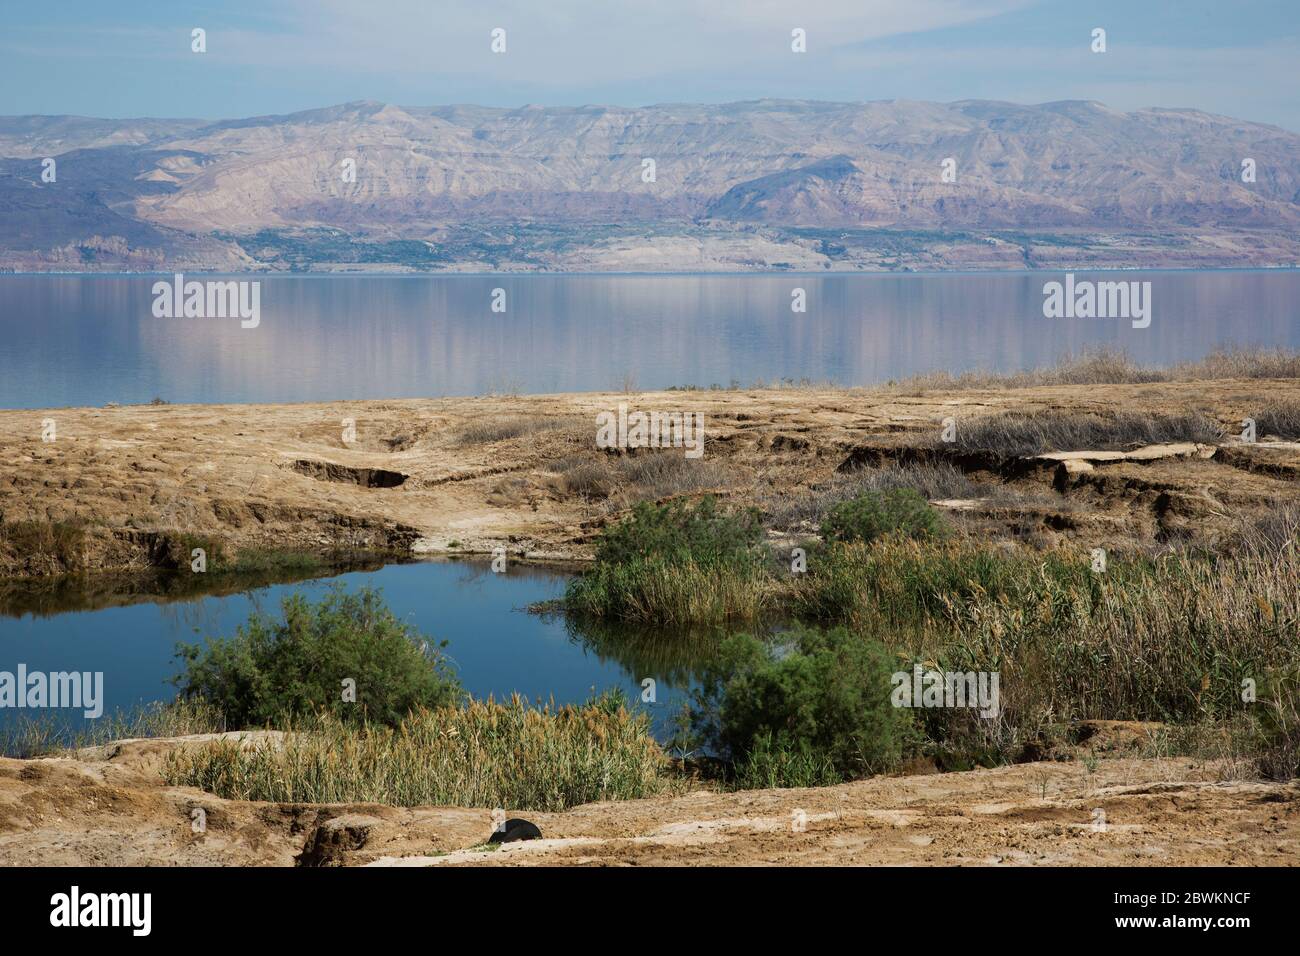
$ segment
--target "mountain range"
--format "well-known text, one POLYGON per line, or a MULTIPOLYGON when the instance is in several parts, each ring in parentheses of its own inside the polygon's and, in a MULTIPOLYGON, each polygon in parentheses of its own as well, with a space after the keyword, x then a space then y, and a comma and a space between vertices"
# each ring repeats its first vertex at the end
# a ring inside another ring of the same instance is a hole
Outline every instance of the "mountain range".
POLYGON ((635 271, 782 269, 1070 268, 1142 266, 1291 266, 1300 260, 1300 136, 1280 128, 1187 109, 1114 110, 1086 100, 1027 105, 991 101, 838 103, 764 100, 720 105, 689 105, 490 108, 467 106, 408 108, 366 101, 283 115, 213 122, 193 119, 96 119, 67 116, 0 116, 0 269, 24 271, 462 270, 635 271))

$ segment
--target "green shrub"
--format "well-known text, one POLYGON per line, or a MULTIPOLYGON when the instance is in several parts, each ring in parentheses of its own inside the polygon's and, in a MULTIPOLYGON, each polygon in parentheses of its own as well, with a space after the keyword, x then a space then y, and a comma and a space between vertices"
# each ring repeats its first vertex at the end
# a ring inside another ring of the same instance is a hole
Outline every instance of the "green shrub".
POLYGON ((261 726, 282 718, 327 711, 347 720, 366 720, 395 726, 413 708, 442 706, 459 700, 460 688, 442 656, 384 605, 378 592, 366 588, 352 595, 336 585, 318 604, 311 605, 298 593, 282 600, 280 621, 257 613, 231 639, 178 646, 178 656, 185 664, 184 673, 176 679, 185 697, 200 696, 218 708, 231 728, 261 726), (356 702, 343 700, 343 680, 355 680, 356 702))
POLYGON ((707 670, 689 705, 689 724, 698 741, 733 762, 738 785, 805 785, 847 779, 889 770, 898 764, 911 733, 911 715, 893 706, 890 699, 892 663, 884 647, 841 628, 831 630, 801 629, 783 634, 777 647, 750 635, 735 635, 724 640, 717 662, 707 670))
POLYGON ((897 488, 884 491, 870 491, 834 507, 822 522, 822 532, 827 541, 872 541, 883 536, 897 533, 909 538, 925 539, 943 536, 945 528, 941 518, 922 495, 910 488, 897 488))
POLYGON ((565 610, 580 617, 664 624, 702 623, 754 618, 761 610, 767 593, 762 544, 763 532, 756 511, 723 512, 710 496, 693 505, 678 501, 662 505, 642 502, 625 521, 606 529, 599 542, 593 568, 569 585, 564 602, 565 610))
POLYGON ((736 566, 756 563, 763 534, 757 511, 753 509, 736 512, 719 511, 715 498, 709 496, 692 505, 680 500, 660 505, 645 501, 634 508, 629 518, 605 530, 598 544, 596 562, 609 565, 652 559, 692 562, 702 567, 736 566))

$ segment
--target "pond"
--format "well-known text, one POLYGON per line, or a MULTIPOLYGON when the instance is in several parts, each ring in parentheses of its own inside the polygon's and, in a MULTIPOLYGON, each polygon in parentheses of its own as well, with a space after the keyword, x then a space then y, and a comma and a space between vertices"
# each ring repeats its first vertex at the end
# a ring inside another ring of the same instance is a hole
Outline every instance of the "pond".
MULTIPOLYGON (((0 670, 15 673, 22 663, 28 672, 103 672, 104 714, 175 696, 169 680, 179 669, 173 655, 177 643, 231 636, 256 610, 277 614, 281 598, 298 591, 315 601, 331 586, 378 588, 392 611, 433 643, 447 640, 444 651, 466 690, 475 697, 503 699, 516 692, 533 702, 581 703, 596 692, 619 687, 650 714, 656 735, 666 740, 692 678, 712 642, 704 635, 672 635, 625 628, 577 629, 559 615, 529 613, 529 606, 561 596, 570 573, 517 563, 503 573, 494 573, 485 561, 425 561, 389 565, 311 580, 254 587, 249 590, 165 600, 123 596, 108 588, 87 602, 85 587, 71 589, 49 610, 29 611, 43 604, 11 589, 0 616, 0 670), (655 701, 642 703, 644 680, 654 680, 655 701), (90 603, 94 609, 57 610, 90 603)), ((38 714, 37 710, 0 709, 0 724, 38 714)), ((73 724, 83 719, 81 710, 59 711, 73 724)))

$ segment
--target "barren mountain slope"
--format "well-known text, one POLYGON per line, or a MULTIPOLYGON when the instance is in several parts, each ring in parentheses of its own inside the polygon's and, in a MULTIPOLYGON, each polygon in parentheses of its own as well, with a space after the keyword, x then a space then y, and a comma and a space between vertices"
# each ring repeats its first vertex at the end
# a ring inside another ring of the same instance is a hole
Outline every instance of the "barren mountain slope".
MULTIPOLYGON (((310 230, 336 230, 367 241, 417 240, 430 244, 425 256, 407 255, 416 266, 447 268, 483 253, 458 246, 488 228, 493 245, 527 244, 526 267, 568 268, 555 246, 589 249, 601 238, 595 226, 617 226, 646 244, 659 232, 696 237, 719 233, 759 241, 751 229, 1102 230, 1161 236, 1157 248, 1171 254, 1203 233, 1257 231, 1254 264, 1294 262, 1290 242, 1300 221, 1300 136, 1281 129, 1188 110, 1115 111, 1093 101, 1029 105, 976 101, 939 104, 898 101, 853 104, 766 100, 722 105, 492 109, 473 107, 407 108, 367 101, 285 115, 200 124, 190 120, 103 121, 64 117, 0 117, 0 204, 31 211, 0 225, 0 246, 14 265, 94 237, 121 237, 138 258, 147 247, 179 261, 224 264, 259 247, 248 240, 270 230, 277 255, 261 254, 267 264, 280 263, 310 230), (31 225, 48 204, 77 211, 42 232, 31 225), (58 182, 41 181, 42 156, 60 161, 58 182), (185 237, 216 238, 226 251, 196 249, 185 237), (550 231, 527 241, 515 232, 522 226, 550 231), (1255 181, 1242 181, 1245 160, 1253 161, 1255 181), (945 160, 952 160, 953 182, 942 178, 945 160)), ((302 257, 312 265, 330 258, 315 235, 302 257)), ((864 263, 821 246, 830 262, 864 263)), ((759 255, 753 265, 770 267, 781 257, 759 255)), ((656 268, 653 256, 633 266, 656 268)), ((683 268, 679 257, 660 266, 683 268)))

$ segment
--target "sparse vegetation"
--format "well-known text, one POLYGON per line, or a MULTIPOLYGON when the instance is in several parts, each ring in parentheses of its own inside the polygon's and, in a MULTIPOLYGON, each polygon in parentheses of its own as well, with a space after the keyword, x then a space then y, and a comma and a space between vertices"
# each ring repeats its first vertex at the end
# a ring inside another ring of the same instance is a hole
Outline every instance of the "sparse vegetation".
POLYGON ((1110 348, 1084 350, 1078 355, 1065 354, 1051 365, 1025 372, 1006 374, 976 371, 955 375, 944 372, 933 372, 909 378, 897 384, 906 390, 962 390, 1023 388, 1064 385, 1130 384, 1233 379, 1247 380, 1300 378, 1300 351, 1282 348, 1227 348, 1215 350, 1201 360, 1165 366, 1143 366, 1122 351, 1110 348))
POLYGON ((575 418, 514 415, 497 417, 482 417, 474 420, 462 427, 455 437, 456 443, 463 446, 489 443, 534 435, 545 432, 576 427, 580 422, 575 418))
POLYGON ((168 737, 221 732, 225 727, 218 709, 199 698, 189 699, 178 698, 167 702, 156 702, 125 711, 108 714, 94 721, 74 726, 46 716, 32 718, 18 717, 0 728, 0 756, 27 758, 54 754, 131 738, 168 737))
POLYGON ((59 520, 0 521, 0 551, 7 567, 24 569, 23 573, 47 575, 73 573, 83 570, 85 563, 84 555, 86 522, 78 518, 59 520))
POLYGON ((908 489, 929 500, 989 498, 1019 504, 1031 497, 1000 484, 979 484, 948 462, 939 461, 932 463, 887 463, 878 467, 862 468, 842 474, 836 473, 830 481, 803 494, 768 494, 761 497, 762 510, 770 527, 781 530, 818 528, 834 507, 865 494, 908 489))
MULTIPOLYGON (((759 497, 768 527, 779 530, 805 532, 820 528, 822 522, 837 505, 869 493, 911 489, 929 501, 976 500, 991 508, 1017 509, 1040 508, 1060 512, 1074 511, 1078 505, 1069 498, 1055 493, 1042 484, 1025 486, 999 481, 976 481, 949 463, 941 460, 932 462, 892 462, 835 474, 831 480, 802 494, 764 494, 759 497)), ((965 524, 962 512, 949 512, 943 520, 965 524)))
POLYGON ((1236 540, 1228 543, 1231 549, 1268 557, 1300 548, 1300 504, 1278 503, 1273 506, 1243 516, 1236 540))
POLYGON ((849 497, 868 492, 887 492, 902 489, 913 490, 928 500, 975 498, 998 494, 1000 486, 991 487, 974 482, 963 472, 949 463, 940 461, 933 463, 887 463, 877 468, 861 469, 846 476, 845 487, 852 489, 849 497))
POLYGON ((950 446, 963 451, 989 452, 1005 457, 1034 455, 1054 451, 1081 450, 1120 450, 1147 445, 1177 442, 1215 443, 1223 437, 1221 428, 1205 416, 1193 413, 1171 415, 1121 412, 1113 416, 1050 411, 1029 414, 1014 412, 982 417, 958 424, 955 442, 950 446))
POLYGON ((662 450, 622 456, 603 455, 594 460, 584 456, 575 456, 557 461, 552 467, 558 473, 551 486, 560 494, 575 496, 595 502, 603 502, 607 511, 629 507, 643 501, 654 501, 675 496, 720 489, 730 484, 732 479, 726 468, 711 460, 686 458, 680 450, 662 450))
POLYGON ((1258 436, 1270 436, 1288 440, 1300 440, 1300 402, 1292 401, 1273 401, 1254 414, 1258 436))

